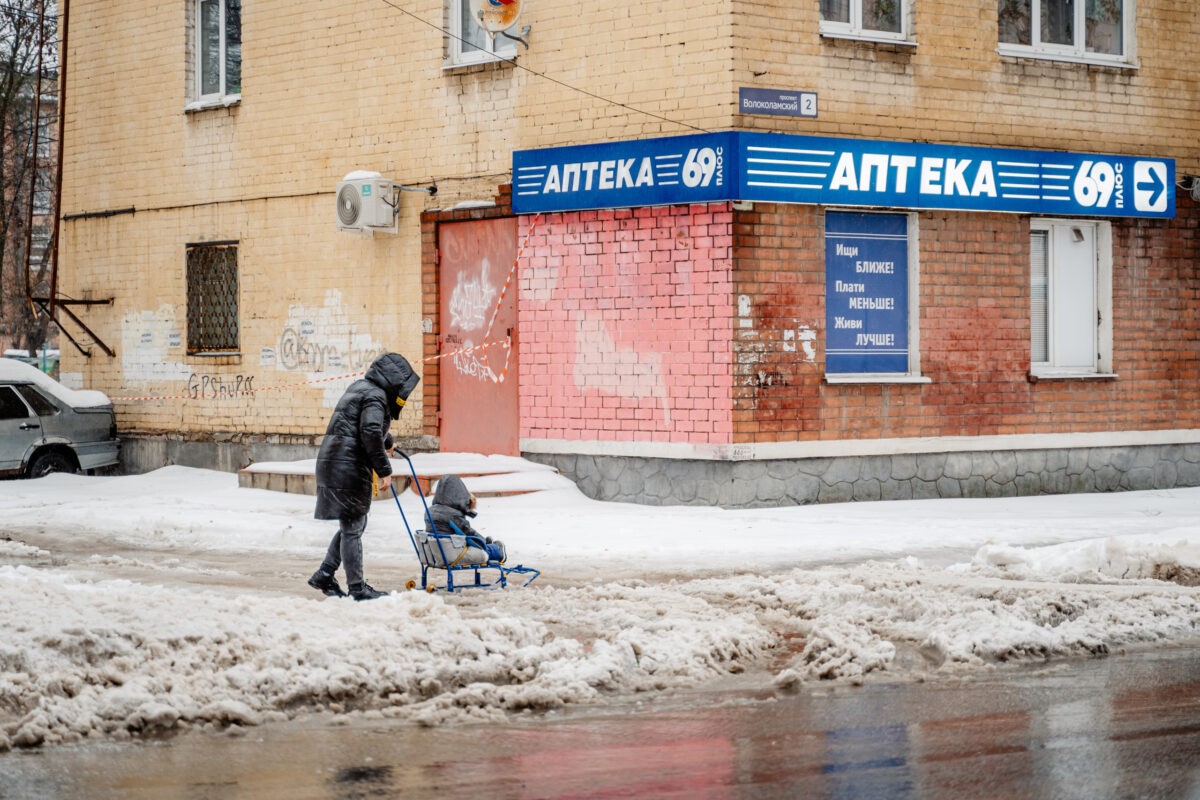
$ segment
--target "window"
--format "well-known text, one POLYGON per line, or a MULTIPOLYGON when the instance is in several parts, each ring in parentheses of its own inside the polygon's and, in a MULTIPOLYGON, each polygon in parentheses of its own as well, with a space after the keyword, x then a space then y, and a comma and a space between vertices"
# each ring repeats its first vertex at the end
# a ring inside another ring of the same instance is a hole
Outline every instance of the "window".
POLYGON ((236 353, 239 349, 237 250, 236 242, 188 245, 186 272, 187 296, 187 349, 189 354, 221 354, 236 353))
POLYGON ((902 41, 908 38, 908 26, 906 18, 908 11, 908 0, 820 0, 820 11, 821 15, 820 32, 824 35, 842 36, 887 41, 902 41))
MULTIPOLYGON (((447 9, 448 23, 447 29, 450 34, 447 38, 448 42, 446 67, 461 66, 514 58, 516 54, 516 41, 498 33, 494 35, 484 30, 471 15, 470 0, 449 0, 447 9)), ((516 33, 511 27, 508 32, 516 33)))
POLYGON ((48 256, 50 241, 50 231, 47 225, 43 225, 35 224, 32 231, 30 242, 31 247, 29 255, 30 266, 36 268, 40 267, 45 261, 48 256))
POLYGON ((837 211, 827 210, 825 219, 826 319, 825 342, 825 378, 828 383, 865 382, 929 382, 920 376, 917 268, 918 245, 915 214, 837 211))
POLYGON ((1111 279, 1111 228, 1108 222, 1077 220, 1032 220, 1030 233, 1031 295, 1031 374, 1044 378, 1110 375, 1112 370, 1111 279))
POLYGON ((32 197, 32 213, 37 216, 44 216, 52 213, 51 177, 47 169, 37 169, 35 176, 35 185, 32 197))
POLYGON ((55 118, 48 113, 43 112, 39 119, 38 128, 37 157, 40 159, 48 159, 52 154, 52 148, 53 140, 56 135, 55 118))
POLYGON ((30 385, 22 384, 16 386, 17 391, 22 395, 34 412, 40 416, 51 416, 59 413, 59 408, 51 401, 30 385))
POLYGON ((13 388, 9 386, 0 386, 0 420, 26 419, 31 416, 29 409, 17 395, 13 388))
POLYGON ((51 212, 51 194, 49 189, 38 187, 33 194, 33 214, 41 216, 49 215, 51 212))
POLYGON ((998 0, 999 45, 1001 54, 1104 63, 1124 63, 1130 60, 1129 46, 1133 25, 1132 0, 998 0))
POLYGON ((241 98, 241 0, 193 0, 194 17, 193 58, 193 102, 190 107, 204 107, 214 105, 227 105, 241 98))

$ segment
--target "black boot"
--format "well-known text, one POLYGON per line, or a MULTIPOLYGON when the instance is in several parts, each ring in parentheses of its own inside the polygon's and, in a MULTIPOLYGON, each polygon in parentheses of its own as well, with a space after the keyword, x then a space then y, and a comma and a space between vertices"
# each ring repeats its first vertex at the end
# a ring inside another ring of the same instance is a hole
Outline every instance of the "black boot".
POLYGON ((322 592, 326 595, 332 597, 345 597, 346 595, 341 588, 333 574, 319 569, 307 581, 308 585, 322 592))
POLYGON ((377 599, 386 596, 387 592, 381 592, 375 589, 365 582, 350 585, 350 596, 357 601, 377 599))

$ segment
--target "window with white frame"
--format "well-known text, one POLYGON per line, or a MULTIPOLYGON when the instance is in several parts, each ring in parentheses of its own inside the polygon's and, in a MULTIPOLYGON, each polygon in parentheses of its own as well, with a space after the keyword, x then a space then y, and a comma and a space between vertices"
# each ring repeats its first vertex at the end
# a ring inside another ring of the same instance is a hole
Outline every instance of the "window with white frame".
POLYGON ((885 41, 904 41, 908 39, 909 25, 907 19, 911 0, 820 0, 820 32, 824 35, 840 36, 885 41))
POLYGON ((1000 53, 1010 55, 1103 63, 1126 63, 1132 60, 1133 10, 1135 0, 998 0, 998 36, 1000 53))
MULTIPOLYGON (((448 19, 447 56, 446 67, 462 66, 514 58, 517 54, 516 41, 499 33, 493 34, 483 29, 473 17, 469 0, 448 0, 446 12, 448 19)), ((515 31, 510 28, 507 32, 515 35, 515 31)))
POLYGON ((192 0, 193 15, 192 58, 192 86, 190 107, 201 107, 215 105, 228 105, 240 99, 242 50, 241 28, 242 0, 192 0))
POLYGON ((1111 225, 1105 221, 1034 219, 1030 227, 1031 374, 1040 378, 1110 375, 1112 371, 1112 290, 1111 225))

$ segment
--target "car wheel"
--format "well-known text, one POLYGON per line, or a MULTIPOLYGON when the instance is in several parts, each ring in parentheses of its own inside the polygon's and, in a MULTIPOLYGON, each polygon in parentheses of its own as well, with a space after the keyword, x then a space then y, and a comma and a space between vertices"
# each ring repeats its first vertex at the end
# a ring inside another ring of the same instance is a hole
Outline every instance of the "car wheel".
POLYGON ((73 459, 64 453, 54 451, 39 453, 32 461, 29 472, 29 478, 39 478, 54 472, 77 473, 78 468, 73 459))

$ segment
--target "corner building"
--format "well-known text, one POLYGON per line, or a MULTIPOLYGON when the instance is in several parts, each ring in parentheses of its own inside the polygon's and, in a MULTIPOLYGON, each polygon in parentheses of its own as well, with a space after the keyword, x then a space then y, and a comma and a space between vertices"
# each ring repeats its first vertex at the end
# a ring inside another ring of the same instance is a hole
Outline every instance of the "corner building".
POLYGON ((425 379, 399 423, 408 446, 509 453, 552 463, 597 499, 738 506, 920 497, 989 496, 1200 485, 1197 310, 1198 97, 1186 47, 1200 25, 1183 0, 895 2, 703 3, 682 14, 646 4, 588 11, 553 0, 526 3, 510 37, 482 35, 458 0, 398 8, 365 0, 344 7, 208 0, 140 10, 96 2, 71 5, 61 282, 65 294, 99 301, 80 315, 114 355, 63 351, 64 376, 114 395, 134 468, 173 462, 225 467, 310 453, 343 386, 378 353, 397 349, 416 361, 425 379), (335 195, 342 177, 362 169, 396 181, 394 230, 358 235, 335 225, 335 195))

